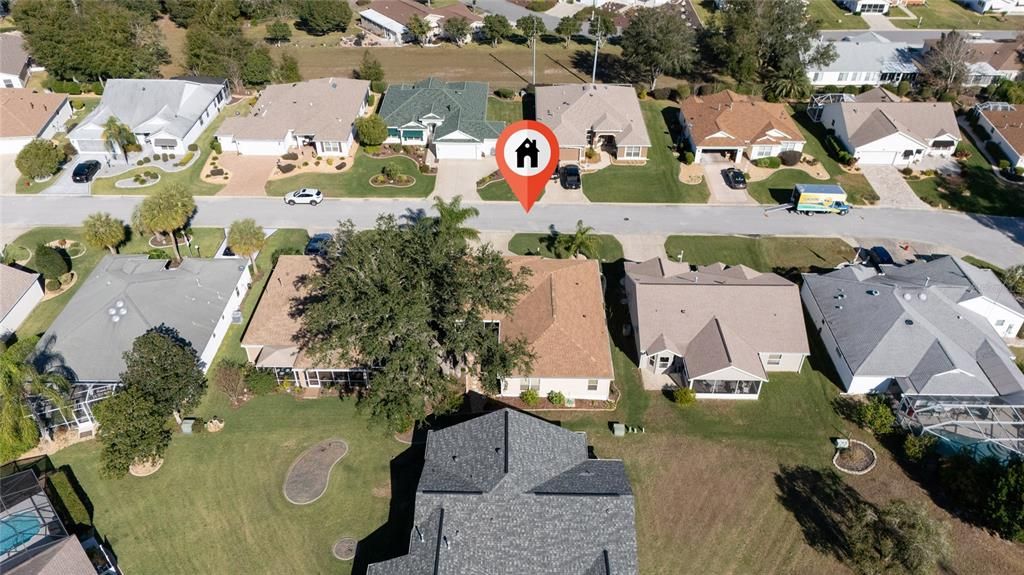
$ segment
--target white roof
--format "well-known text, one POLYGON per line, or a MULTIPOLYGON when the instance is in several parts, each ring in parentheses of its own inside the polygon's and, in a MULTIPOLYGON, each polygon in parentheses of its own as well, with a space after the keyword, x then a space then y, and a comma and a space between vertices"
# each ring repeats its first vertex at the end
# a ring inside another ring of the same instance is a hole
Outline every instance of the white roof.
POLYGON ((408 30, 405 26, 393 19, 372 9, 368 9, 359 13, 361 17, 374 23, 388 30, 400 35, 405 34, 408 30))
POLYGON ((858 35, 846 37, 839 41, 830 42, 835 48, 837 59, 828 65, 808 69, 809 72, 859 72, 868 71, 913 73, 918 71, 912 57, 914 51, 922 47, 919 45, 913 45, 903 42, 892 42, 872 32, 858 35))

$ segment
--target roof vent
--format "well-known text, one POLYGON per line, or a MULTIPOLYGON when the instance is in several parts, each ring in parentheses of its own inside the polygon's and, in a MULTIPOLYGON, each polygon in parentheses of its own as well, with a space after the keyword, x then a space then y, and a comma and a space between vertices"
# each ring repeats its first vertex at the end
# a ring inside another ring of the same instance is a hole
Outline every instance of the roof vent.
POLYGON ((927 294, 923 292, 922 292, 918 294, 918 299, 921 301, 926 301, 927 299, 927 294))
POLYGON ((906 324, 904 325, 910 326, 914 325, 914 321, 911 319, 906 319, 904 323, 906 324))
POLYGON ((846 297, 845 294, 841 293, 840 293, 835 296, 835 299, 840 300, 844 299, 846 297))
POLYGON ((843 308, 843 306, 841 305, 836 305, 835 308, 837 310, 842 310, 843 308))
POLYGON ((904 293, 903 296, 904 300, 909 301, 913 298, 912 297, 911 294, 907 293, 904 293))
POLYGON ((866 292, 869 295, 874 296, 878 296, 880 292, 878 290, 874 289, 871 289, 866 292))

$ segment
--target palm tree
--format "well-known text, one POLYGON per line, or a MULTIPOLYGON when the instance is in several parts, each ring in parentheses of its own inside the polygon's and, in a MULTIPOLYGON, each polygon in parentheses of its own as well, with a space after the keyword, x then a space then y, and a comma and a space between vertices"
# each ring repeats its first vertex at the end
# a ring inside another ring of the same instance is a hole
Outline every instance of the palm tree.
POLYGON ((228 245, 234 253, 247 257, 250 261, 254 273, 258 275, 258 270, 254 256, 263 246, 265 239, 265 234, 263 228, 256 224, 255 220, 251 218, 234 221, 230 226, 227 239, 228 245))
POLYGON ((103 126, 102 137, 108 150, 112 153, 116 153, 118 149, 123 153, 127 166, 128 162, 128 146, 136 144, 136 139, 130 128, 124 124, 115 116, 111 115, 106 121, 103 126))
POLYGON ((125 222, 112 217, 109 213, 95 213, 88 216, 83 223, 83 234, 85 241, 95 247, 108 249, 113 254, 117 254, 117 247, 126 241, 126 233, 125 222))
POLYGON ((434 208, 438 215, 434 220, 437 231, 442 234, 449 235, 462 242, 479 239, 479 231, 473 228, 462 225, 470 219, 479 216, 479 210, 474 207, 462 207, 462 196, 456 196, 450 202, 446 202, 440 197, 435 197, 434 208))
POLYGON ((557 237, 555 242, 556 254, 559 258, 573 258, 581 254, 587 257, 592 257, 597 253, 598 245, 598 239, 593 233, 593 228, 589 226, 584 226, 582 220, 578 220, 573 234, 562 234, 557 237))
POLYGON ((137 222, 145 229, 160 234, 170 234, 172 238, 176 260, 181 262, 181 256, 176 235, 177 231, 184 228, 195 211, 196 205, 193 196, 181 185, 174 185, 162 189, 145 198, 139 207, 137 222))
POLYGON ((28 360, 38 338, 33 338, 20 341, 0 355, 0 460, 8 461, 15 458, 35 445, 38 438, 38 433, 27 404, 28 396, 40 396, 48 400, 67 417, 69 412, 69 400, 71 387, 67 380, 57 374, 39 374, 28 360))
POLYGON ((772 74, 765 86, 765 94, 768 98, 776 101, 781 100, 803 99, 809 97, 812 89, 805 71, 801 66, 793 64, 786 64, 779 70, 772 74))

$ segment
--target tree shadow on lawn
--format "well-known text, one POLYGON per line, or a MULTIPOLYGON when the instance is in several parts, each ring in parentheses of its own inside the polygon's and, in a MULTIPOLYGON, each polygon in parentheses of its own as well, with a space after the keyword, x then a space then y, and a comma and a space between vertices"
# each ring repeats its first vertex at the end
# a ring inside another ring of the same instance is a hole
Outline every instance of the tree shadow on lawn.
POLYGON ((632 331, 627 335, 624 331, 624 326, 631 324, 631 320, 628 305, 621 302, 627 295, 621 282, 625 278, 624 259, 619 261, 603 263, 601 267, 605 280, 605 305, 608 322, 609 335, 614 346, 623 352, 635 366, 638 361, 638 356, 632 331))
MULTIPOLYGON (((631 79, 631 73, 624 60, 619 55, 598 52, 597 81, 604 83, 629 83, 631 79)), ((583 50, 576 50, 569 59, 574 68, 589 78, 593 71, 593 51, 583 50)))
POLYGON ((802 465, 796 466, 783 465, 774 477, 778 492, 778 500, 796 519, 808 544, 817 551, 828 554, 845 563, 851 559, 851 544, 848 537, 849 531, 861 510, 874 507, 861 497, 858 492, 846 484, 836 472, 829 469, 821 470, 802 465))

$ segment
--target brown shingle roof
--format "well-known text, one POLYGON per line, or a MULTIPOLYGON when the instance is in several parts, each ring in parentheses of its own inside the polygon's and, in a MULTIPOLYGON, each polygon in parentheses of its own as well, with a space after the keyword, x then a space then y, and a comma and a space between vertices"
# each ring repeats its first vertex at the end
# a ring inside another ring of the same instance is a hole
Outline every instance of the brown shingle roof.
MULTIPOLYGON (((967 64, 987 63, 997 70, 1024 70, 1024 64, 1021 59, 1021 54, 1024 49, 1024 42, 1011 40, 1009 41, 986 41, 972 42, 968 44, 972 52, 967 59, 967 64)), ((922 54, 932 50, 938 41, 933 39, 924 41, 924 48, 922 54)))
MULTIPOLYGON (((291 315, 293 301, 306 295, 308 291, 298 283, 300 278, 317 273, 315 259, 309 256, 281 255, 269 279, 241 340, 242 345, 264 346, 256 363, 262 367, 314 367, 308 356, 300 350, 294 339, 301 326, 301 321, 291 315)), ((339 368, 343 366, 330 366, 339 368)))
POLYGON ((1024 105, 1016 105, 1014 110, 986 110, 982 112, 985 117, 996 129, 1013 149, 1020 155, 1024 155, 1024 105))
POLYGON ((521 299, 510 316, 493 315, 487 318, 499 320, 502 340, 522 337, 531 347, 535 355, 532 372, 528 375, 533 377, 614 378, 609 339, 606 325, 599 264, 594 260, 558 260, 527 256, 516 256, 506 258, 513 272, 527 266, 533 273, 527 280, 530 289, 521 299))
POLYGON ((782 141, 804 141, 804 137, 783 104, 765 102, 758 98, 742 95, 729 90, 706 96, 691 96, 681 103, 681 120, 689 126, 691 136, 696 146, 745 146, 761 143, 772 143, 782 141), (774 130, 784 133, 786 137, 775 137, 768 134, 774 130), (726 135, 710 137, 721 132, 726 135))
POLYGON ((417 15, 423 19, 433 14, 442 18, 462 17, 471 23, 481 21, 481 17, 472 12, 467 6, 459 2, 440 8, 432 8, 413 0, 376 0, 368 7, 406 26, 413 15, 417 15))
POLYGON ((35 137, 39 135, 62 106, 68 100, 66 95, 47 93, 42 93, 29 89, 0 89, 0 137, 35 137))

